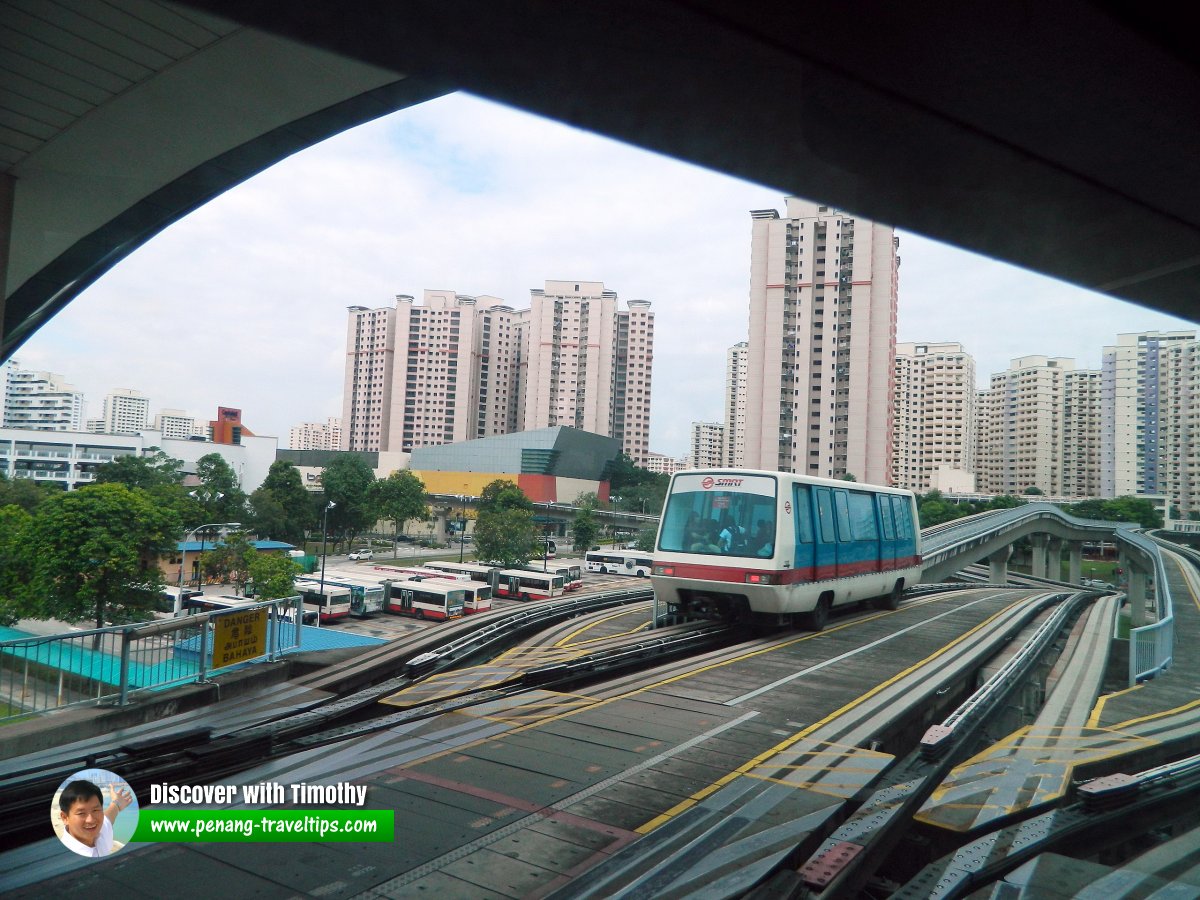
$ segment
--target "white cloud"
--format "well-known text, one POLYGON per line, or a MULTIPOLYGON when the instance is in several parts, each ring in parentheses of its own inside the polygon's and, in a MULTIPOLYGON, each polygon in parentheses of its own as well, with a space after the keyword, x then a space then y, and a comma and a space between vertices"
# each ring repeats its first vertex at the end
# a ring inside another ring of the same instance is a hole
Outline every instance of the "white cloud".
MULTIPOLYGON (((152 408, 183 408, 207 420, 219 405, 240 407, 249 429, 286 440, 290 426, 340 414, 347 305, 387 305, 395 294, 435 288, 498 296, 521 308, 546 279, 598 279, 624 299, 649 299, 657 313, 652 448, 676 456, 687 452, 690 422, 721 419, 725 350, 746 335, 750 209, 783 207, 778 192, 650 154, 464 95, 454 95, 391 115, 297 154, 183 219, 116 267, 24 345, 16 355, 23 366, 57 372, 86 392, 94 416, 108 390, 127 386, 151 395, 152 408)), ((904 234, 901 241, 900 339, 961 341, 975 357, 982 377, 1005 366, 1011 357, 1034 353, 1076 357, 1080 365, 1098 366, 1100 347, 1121 331, 1183 327, 1173 320, 904 234)))

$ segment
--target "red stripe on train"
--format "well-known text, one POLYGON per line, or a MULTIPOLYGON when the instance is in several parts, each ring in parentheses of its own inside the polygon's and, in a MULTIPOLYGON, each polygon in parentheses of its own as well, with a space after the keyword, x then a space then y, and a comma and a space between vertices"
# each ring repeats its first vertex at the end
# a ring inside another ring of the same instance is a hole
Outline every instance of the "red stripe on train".
POLYGON ((691 563, 655 562, 655 567, 670 566, 675 570, 672 577, 733 583, 745 583, 747 575, 776 574, 781 584, 806 583, 880 572, 893 571, 918 566, 920 562, 920 556, 913 556, 886 562, 885 569, 879 569, 879 561, 874 560, 855 563, 827 565, 779 570, 738 568, 691 563))

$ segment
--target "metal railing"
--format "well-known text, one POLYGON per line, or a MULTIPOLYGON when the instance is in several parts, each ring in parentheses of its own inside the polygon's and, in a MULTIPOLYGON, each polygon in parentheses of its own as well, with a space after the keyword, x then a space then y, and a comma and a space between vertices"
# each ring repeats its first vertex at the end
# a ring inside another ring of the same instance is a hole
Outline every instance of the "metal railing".
POLYGON ((51 636, 21 638, 0 642, 0 722, 72 706, 105 704, 123 707, 136 694, 182 684, 205 681, 211 676, 248 662, 277 659, 283 652, 301 648, 302 599, 296 596, 183 617, 51 636))

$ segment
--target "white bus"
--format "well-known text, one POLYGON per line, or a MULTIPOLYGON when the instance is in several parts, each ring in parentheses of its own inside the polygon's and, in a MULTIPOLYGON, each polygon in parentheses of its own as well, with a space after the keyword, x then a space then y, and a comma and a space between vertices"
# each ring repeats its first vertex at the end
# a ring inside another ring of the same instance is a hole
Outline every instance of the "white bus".
POLYGON ((608 574, 616 574, 640 577, 649 577, 653 567, 653 559, 650 553, 642 551, 613 549, 587 552, 585 558, 587 571, 608 574))
POLYGON ((575 591, 583 587, 583 579, 582 575, 585 564, 583 560, 574 560, 564 559, 549 562, 543 570, 543 565, 536 560, 531 560, 526 566, 520 567, 535 573, 547 572, 552 574, 561 575, 564 579, 564 591, 575 591))
POLYGON ((499 570, 496 595, 525 601, 545 599, 561 595, 564 590, 564 576, 553 573, 544 573, 525 570, 499 570))
POLYGON ((338 584, 327 578, 323 590, 319 579, 295 579, 295 590, 303 599, 306 621, 309 617, 309 613, 315 613, 321 623, 333 621, 350 616, 351 611, 352 591, 350 585, 338 584))
POLYGON ((473 580, 491 584, 491 573, 496 570, 497 566, 490 566, 473 563, 463 563, 436 561, 428 561, 423 567, 454 574, 466 574, 473 580))
POLYGON ((392 613, 437 621, 459 618, 464 615, 468 591, 458 582, 395 581, 390 583, 386 610, 392 613))

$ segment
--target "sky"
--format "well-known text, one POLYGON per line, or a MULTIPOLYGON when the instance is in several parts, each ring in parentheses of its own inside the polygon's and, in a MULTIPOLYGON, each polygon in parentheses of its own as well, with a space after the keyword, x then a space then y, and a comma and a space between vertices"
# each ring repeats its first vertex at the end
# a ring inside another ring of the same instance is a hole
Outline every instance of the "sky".
MULTIPOLYGON (((340 416, 348 306, 392 306, 394 296, 434 289, 500 297, 516 308, 529 307, 529 291, 550 279, 601 281, 622 300, 649 299, 656 317, 650 450, 678 457, 688 453, 692 421, 722 421, 726 350, 747 335, 751 210, 784 206, 784 193, 656 155, 464 94, 454 94, 373 121, 292 156, 185 217, 119 263, 15 352, 21 368, 54 372, 85 393, 90 417, 100 417, 105 394, 126 387, 149 395, 152 415, 163 408, 180 409, 207 422, 221 405, 242 409, 244 425, 258 435, 276 435, 285 448, 291 426, 340 416)), ((1035 354, 1073 358, 1079 368, 1099 368, 1101 349, 1123 332, 1192 329, 1192 324, 900 231, 899 341, 958 341, 975 358, 980 385, 1016 357, 1035 354)))

